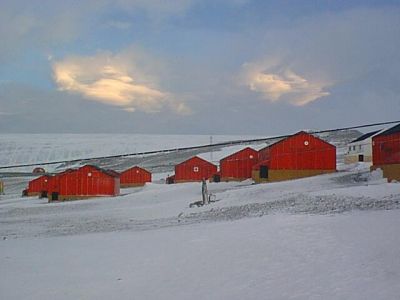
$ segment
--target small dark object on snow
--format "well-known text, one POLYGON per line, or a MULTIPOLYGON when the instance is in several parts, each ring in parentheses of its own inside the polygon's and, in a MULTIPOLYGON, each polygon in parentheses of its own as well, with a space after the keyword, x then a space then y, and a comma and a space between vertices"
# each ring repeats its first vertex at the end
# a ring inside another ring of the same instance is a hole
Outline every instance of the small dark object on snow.
POLYGON ((35 174, 42 174, 46 173, 45 169, 41 167, 37 167, 33 169, 32 173, 35 174))
MULTIPOLYGON (((209 194, 208 197, 208 202, 207 204, 219 201, 219 200, 216 199, 216 195, 214 194, 209 194)), ((195 206, 200 207, 205 205, 203 201, 195 201, 197 202, 190 203, 189 206, 191 208, 195 206)))

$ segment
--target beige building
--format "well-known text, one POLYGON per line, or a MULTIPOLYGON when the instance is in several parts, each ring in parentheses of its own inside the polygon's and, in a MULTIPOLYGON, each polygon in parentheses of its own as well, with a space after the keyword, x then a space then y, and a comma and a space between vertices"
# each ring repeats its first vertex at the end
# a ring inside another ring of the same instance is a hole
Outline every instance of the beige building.
POLYGON ((372 162, 372 137, 380 133, 382 131, 378 130, 378 131, 369 132, 352 141, 348 145, 347 151, 344 157, 344 160, 346 164, 354 163, 359 162, 372 162))

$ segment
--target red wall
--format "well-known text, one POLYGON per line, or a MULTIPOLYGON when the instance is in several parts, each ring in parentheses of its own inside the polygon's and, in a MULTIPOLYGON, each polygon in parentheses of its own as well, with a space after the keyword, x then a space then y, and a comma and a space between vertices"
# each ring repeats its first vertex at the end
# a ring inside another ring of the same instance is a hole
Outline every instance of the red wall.
POLYGON ((227 157, 223 158, 220 162, 220 166, 221 178, 236 178, 238 179, 251 178, 251 172, 252 168, 258 161, 258 151, 248 147, 235 153, 227 157))
POLYGON ((389 135, 375 136, 372 140, 373 164, 373 165, 396 164, 400 164, 400 131, 389 135))
POLYGON ((269 160, 269 169, 306 170, 336 170, 336 147, 314 136, 304 132, 300 132, 294 135, 276 143, 266 148, 260 150, 259 155, 260 161, 269 160))
POLYGON ((199 181, 203 179, 203 178, 207 179, 217 172, 217 166, 196 156, 192 158, 175 166, 175 181, 199 181))
POLYGON ((120 183, 123 184, 143 184, 147 182, 151 182, 151 180, 152 176, 150 172, 142 168, 136 166, 122 172, 120 175, 120 183))
POLYGON ((52 192, 58 192, 60 196, 115 196, 119 194, 120 183, 119 182, 119 178, 106 174, 103 170, 90 166, 84 166, 76 170, 62 173, 53 177, 50 184, 49 195, 50 197, 52 192))
POLYGON ((37 193, 43 191, 47 191, 48 181, 49 183, 50 177, 51 176, 44 175, 32 180, 28 183, 28 193, 37 193))
POLYGON ((48 184, 48 197, 52 198, 51 197, 51 194, 54 192, 59 192, 59 185, 60 177, 64 174, 76 171, 77 170, 71 169, 69 169, 54 175, 50 177, 48 184))

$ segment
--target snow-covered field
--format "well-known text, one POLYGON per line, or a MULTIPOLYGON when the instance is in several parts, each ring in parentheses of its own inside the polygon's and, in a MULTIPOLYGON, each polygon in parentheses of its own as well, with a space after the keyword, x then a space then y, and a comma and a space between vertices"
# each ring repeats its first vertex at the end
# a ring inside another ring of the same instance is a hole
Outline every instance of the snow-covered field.
MULTIPOLYGON (((204 207, 188 208, 190 203, 201 199, 201 187, 199 183, 169 185, 153 183, 141 188, 124 189, 120 197, 47 204, 44 199, 20 197, 20 187, 28 178, 7 178, 8 189, 6 195, 0 196, 0 299, 292 299, 399 299, 400 291, 400 208, 400 183, 386 183, 378 170, 370 174, 368 164, 360 163, 347 166, 340 164, 338 173, 290 181, 258 185, 253 185, 251 181, 209 184, 209 189, 215 196, 216 202, 204 207)), ((212 154, 217 159, 235 149, 231 147, 212 154)), ((207 157, 212 153, 202 153, 207 157)), ((343 153, 343 147, 337 151, 343 153)))

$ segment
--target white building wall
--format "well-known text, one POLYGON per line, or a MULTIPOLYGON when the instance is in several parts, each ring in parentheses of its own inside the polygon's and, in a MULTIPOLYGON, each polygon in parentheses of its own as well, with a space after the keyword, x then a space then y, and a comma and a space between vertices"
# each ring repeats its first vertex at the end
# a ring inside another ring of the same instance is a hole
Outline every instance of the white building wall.
POLYGON ((360 141, 348 144, 347 152, 345 155, 345 163, 351 163, 358 162, 359 160, 359 155, 363 155, 364 157, 364 161, 368 162, 372 161, 372 138, 367 138, 367 139, 360 141))

